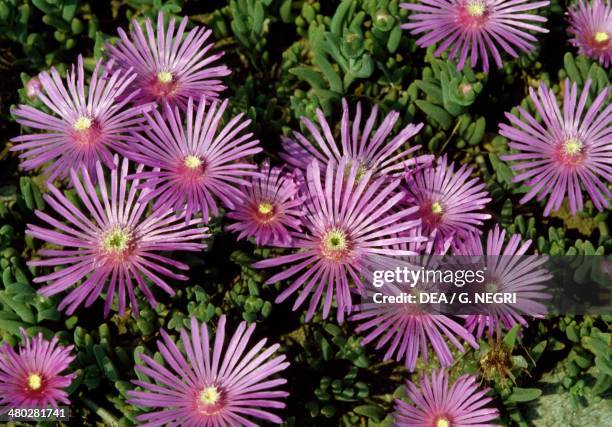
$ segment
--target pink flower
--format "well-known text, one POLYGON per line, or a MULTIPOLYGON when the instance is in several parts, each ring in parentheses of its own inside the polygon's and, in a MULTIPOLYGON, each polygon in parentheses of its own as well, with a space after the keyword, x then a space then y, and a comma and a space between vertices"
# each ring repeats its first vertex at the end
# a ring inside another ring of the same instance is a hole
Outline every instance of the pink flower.
POLYGON ((19 348, 17 353, 7 342, 0 347, 0 413, 5 412, 12 408, 47 408, 48 406, 57 407, 59 403, 67 405, 70 403, 66 389, 75 377, 76 373, 64 374, 75 357, 72 353, 73 345, 66 347, 59 345, 57 335, 50 341, 44 340, 41 332, 34 338, 29 338, 24 329, 21 329, 22 340, 26 343, 19 348))
POLYGON ((612 62, 612 7, 609 1, 598 0, 588 1, 578 0, 578 4, 571 7, 567 10, 568 20, 570 26, 568 30, 573 37, 569 42, 578 48, 578 52, 599 61, 604 67, 608 67, 612 62))
POLYGON ((255 324, 248 326, 242 321, 224 348, 226 317, 221 315, 217 328, 212 349, 206 323, 199 324, 195 318, 191 317, 191 335, 183 328, 180 334, 181 350, 165 331, 161 330, 162 339, 156 344, 166 364, 161 364, 145 354, 140 355, 143 365, 136 365, 136 370, 150 377, 152 381, 132 380, 145 390, 128 390, 129 402, 138 406, 159 409, 136 417, 145 426, 196 426, 209 427, 232 426, 257 426, 253 419, 278 424, 282 423, 282 419, 268 410, 285 408, 285 404, 279 400, 289 395, 286 391, 274 390, 287 382, 284 378, 269 379, 274 375, 286 369, 289 365, 284 356, 271 357, 279 348, 278 343, 264 350, 267 339, 263 339, 248 349, 248 343, 255 329, 255 324))
POLYGON ((528 12, 547 6, 549 1, 528 2, 530 0, 420 0, 415 3, 402 3, 401 7, 413 12, 409 17, 410 22, 402 25, 402 28, 410 30, 411 34, 420 36, 417 40, 417 44, 422 47, 439 44, 434 54, 438 56, 443 52, 450 49, 449 60, 458 59, 457 69, 462 69, 467 62, 474 68, 480 59, 485 72, 489 71, 489 57, 492 56, 497 66, 501 68, 503 64, 499 48, 513 57, 518 57, 518 51, 528 52, 533 50, 536 39, 529 31, 545 33, 549 31, 536 24, 547 22, 546 18, 528 12))
MULTIPOLYGON (((414 287, 398 283, 386 283, 382 289, 370 286, 362 297, 362 303, 356 307, 356 313, 349 320, 357 322, 356 332, 365 336, 360 343, 364 346, 376 341, 376 350, 386 348, 383 360, 393 359, 404 364, 409 371, 414 371, 420 355, 424 362, 428 362, 429 345, 443 367, 451 366, 454 359, 445 338, 459 351, 465 352, 465 343, 475 348, 479 348, 472 334, 451 317, 443 314, 435 314, 418 303, 398 303, 399 298, 404 294, 411 294, 417 297, 419 292, 438 291, 440 290, 421 279, 414 287), (395 302, 377 301, 374 294, 397 297, 395 302)), ((429 242, 417 244, 401 244, 392 246, 395 248, 412 250, 420 255, 412 257, 379 257, 372 260, 370 270, 392 271, 398 268, 414 270, 419 268, 437 270, 439 257, 434 256, 435 230, 429 242)), ((437 254, 445 254, 450 244, 446 244, 437 254)), ((417 234, 413 230, 410 234, 417 234)))
POLYGON ((506 232, 497 225, 487 234, 486 251, 480 240, 480 236, 472 235, 463 241, 458 241, 456 246, 455 255, 475 257, 472 266, 480 266, 485 272, 485 282, 483 286, 484 291, 491 293, 507 293, 516 295, 516 302, 505 304, 493 304, 480 308, 477 313, 468 315, 466 319, 466 328, 478 338, 482 337, 486 328, 490 337, 495 333, 500 336, 502 332, 502 327, 509 331, 516 323, 527 325, 524 315, 538 317, 546 315, 546 307, 542 305, 542 301, 551 297, 544 291, 546 287, 545 282, 552 277, 542 265, 547 261, 547 257, 534 255, 529 256, 525 255, 531 244, 530 239, 521 245, 521 236, 517 234, 512 235, 507 244, 503 244, 506 232))
POLYGON ((291 176, 285 173, 279 168, 271 168, 267 160, 260 168, 261 175, 252 177, 250 186, 243 187, 244 201, 236 206, 235 210, 229 212, 227 216, 235 221, 226 229, 238 233, 238 240, 247 237, 254 237, 257 245, 262 246, 269 244, 283 246, 289 245, 291 241, 290 230, 299 231, 301 226, 301 217, 303 213, 301 207, 304 202, 304 198, 298 195, 298 188, 291 176))
POLYGON ((150 105, 129 108, 125 107, 135 94, 130 95, 118 101, 118 97, 123 94, 129 84, 135 79, 135 75, 120 70, 110 71, 112 64, 103 69, 101 60, 97 63, 89 85, 85 84, 85 72, 83 66, 83 58, 79 56, 77 67, 67 72, 65 85, 56 69, 52 68, 50 73, 42 72, 38 77, 43 90, 38 92, 38 97, 53 114, 47 113, 26 105, 20 105, 12 111, 18 123, 24 126, 44 131, 43 133, 22 135, 12 139, 16 144, 11 150, 26 151, 19 157, 27 159, 21 164, 27 171, 47 164, 45 172, 49 174, 49 180, 66 177, 71 169, 85 165, 90 173, 94 173, 96 161, 100 161, 108 167, 113 167, 113 152, 129 138, 128 133, 139 129, 143 121, 141 115, 150 105))
POLYGON ((378 106, 373 107, 367 120, 363 124, 361 103, 357 103, 355 115, 351 118, 347 101, 342 99, 343 112, 340 124, 340 137, 338 142, 334 137, 330 126, 321 110, 317 110, 318 125, 303 116, 302 121, 310 135, 310 139, 298 131, 293 131, 293 138, 282 137, 284 152, 280 155, 287 163, 305 172, 312 160, 318 161, 322 171, 329 162, 338 162, 342 159, 347 160, 347 165, 358 164, 360 174, 371 170, 376 178, 382 175, 396 176, 402 173, 406 167, 429 162, 434 158, 430 155, 414 156, 421 145, 408 146, 408 141, 419 132, 423 124, 408 124, 393 136, 393 130, 400 118, 400 112, 392 111, 384 117, 378 127, 375 126, 378 116, 378 106))
POLYGON ((195 228, 202 220, 186 222, 183 216, 177 215, 170 210, 147 212, 147 205, 143 200, 149 190, 138 190, 138 181, 134 181, 130 188, 126 179, 129 163, 125 158, 120 164, 116 155, 108 189, 102 165, 98 162, 96 166, 99 189, 98 193, 88 172, 83 167, 81 179, 73 169, 71 175, 72 182, 85 211, 75 205, 61 192, 53 186, 49 187, 51 193, 44 196, 46 201, 67 224, 41 211, 36 211, 36 216, 54 228, 46 228, 31 224, 27 226, 27 234, 62 248, 40 249, 42 260, 32 261, 28 265, 51 267, 65 267, 34 279, 36 283, 48 282, 38 292, 45 296, 54 295, 77 285, 59 305, 60 310, 68 306, 67 313, 72 314, 80 304, 90 305, 105 291, 104 315, 108 316, 115 297, 118 293, 118 310, 121 316, 125 313, 126 295, 137 317, 138 307, 134 287, 134 283, 152 306, 158 304, 150 288, 151 284, 172 295, 174 291, 163 277, 186 281, 186 276, 174 272, 171 268, 187 270, 187 265, 162 255, 165 251, 200 251, 206 246, 200 241, 209 236, 205 227, 195 228))
POLYGON ((338 322, 343 322, 345 313, 350 312, 352 307, 350 281, 354 282, 357 291, 361 292, 364 288, 360 276, 360 270, 367 257, 375 254, 394 255, 414 255, 414 251, 391 249, 389 245, 427 240, 419 236, 397 237, 398 234, 418 226, 420 221, 407 219, 417 208, 407 209, 394 213, 394 209, 403 196, 398 190, 400 180, 389 181, 386 175, 373 179, 373 171, 365 171, 362 176, 357 164, 341 159, 339 163, 329 162, 323 175, 319 168, 319 162, 313 161, 307 169, 305 213, 302 218, 304 231, 292 233, 293 245, 299 252, 257 262, 254 266, 262 269, 289 264, 289 268, 270 277, 265 283, 275 283, 293 276, 297 276, 288 288, 277 297, 276 301, 281 302, 301 288, 302 289, 293 307, 294 311, 311 295, 311 300, 306 316, 307 321, 311 319, 324 294, 323 305, 323 318, 328 317, 334 297, 336 301, 338 322))
POLYGON ((412 403, 396 400, 396 411, 394 415, 396 427, 491 427, 499 424, 491 422, 498 417, 497 409, 485 406, 493 400, 485 395, 488 389, 479 390, 474 376, 464 375, 458 378, 454 383, 450 383, 448 375, 444 370, 431 373, 431 380, 426 376, 421 377, 420 386, 407 380, 406 385, 407 394, 412 403))
POLYGON ((609 208, 612 195, 608 187, 612 180, 612 104, 607 102, 609 88, 605 88, 593 101, 585 112, 591 81, 587 81, 579 99, 577 85, 566 80, 564 86, 563 110, 560 109, 554 92, 542 82, 537 92, 530 87, 530 97, 538 114, 543 119, 539 122, 527 111, 521 107, 517 107, 522 119, 511 113, 505 113, 511 124, 500 124, 500 134, 510 140, 509 147, 517 152, 503 156, 501 160, 517 162, 511 166, 514 171, 520 172, 513 178, 513 182, 522 182, 531 189, 521 199, 519 203, 523 204, 534 198, 539 202, 549 195, 543 214, 547 216, 560 208, 566 196, 569 200, 570 211, 574 214, 583 209, 582 186, 586 191, 597 210, 604 210, 609 208))
POLYGON ((253 134, 244 132, 250 122, 241 113, 222 125, 221 120, 228 105, 227 99, 221 105, 215 100, 211 105, 202 98, 196 107, 190 97, 184 114, 177 108, 164 104, 163 114, 158 111, 146 115, 148 127, 138 134, 130 144, 124 147, 123 152, 128 158, 153 169, 130 175, 127 179, 140 179, 144 181, 141 186, 149 189, 144 200, 155 200, 155 208, 171 208, 178 211, 185 210, 187 219, 200 212, 206 222, 211 214, 219 215, 218 198, 228 208, 233 209, 242 203, 244 197, 243 186, 250 186, 249 178, 257 175, 257 166, 247 161, 249 157, 260 152, 259 141, 252 138, 253 134))
POLYGON ((188 18, 184 16, 175 32, 175 18, 170 19, 168 26, 164 26, 164 16, 161 11, 158 16, 156 30, 148 17, 145 21, 146 35, 136 20, 132 21, 132 30, 129 37, 120 27, 118 31, 121 40, 115 45, 107 45, 109 56, 117 62, 119 66, 126 70, 132 69, 137 75, 130 88, 133 91, 138 91, 138 97, 133 102, 138 103, 154 101, 162 105, 167 102, 174 106, 186 107, 188 98, 198 98, 205 96, 207 100, 216 99, 221 91, 226 88, 219 79, 230 74, 230 70, 224 65, 210 66, 222 57, 223 53, 210 54, 214 43, 207 42, 213 31, 204 27, 196 27, 185 35, 188 18))
POLYGON ((456 170, 454 164, 447 165, 446 155, 437 161, 435 165, 415 169, 406 173, 405 198, 402 204, 410 208, 417 207, 416 217, 422 221, 423 235, 433 235, 435 242, 435 249, 438 253, 446 244, 448 240, 459 235, 471 233, 480 233, 479 227, 491 215, 483 213, 486 204, 491 200, 485 189, 485 185, 477 178, 471 178, 473 170, 465 164, 456 170))

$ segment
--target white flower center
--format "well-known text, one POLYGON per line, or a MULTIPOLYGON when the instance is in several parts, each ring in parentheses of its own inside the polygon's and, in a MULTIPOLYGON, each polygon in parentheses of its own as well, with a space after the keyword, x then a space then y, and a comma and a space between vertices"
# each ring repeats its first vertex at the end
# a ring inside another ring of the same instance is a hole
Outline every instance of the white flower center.
POLYGON ((165 84, 170 83, 173 81, 173 77, 171 73, 167 71, 162 71, 157 74, 158 81, 165 84))
POLYGON ((452 427, 451 422, 447 419, 443 417, 441 417, 436 420, 436 422, 435 427, 452 427))
POLYGON ((27 384, 30 389, 34 391, 35 391, 41 388, 42 384, 42 378, 39 374, 33 373, 28 376, 27 380, 27 384))
POLYGON ((596 32, 593 38, 595 42, 600 43, 602 43, 608 41, 610 37, 608 33, 604 31, 600 31, 596 32))
POLYGON ((82 116, 77 119, 73 125, 74 130, 79 131, 84 131, 90 129, 92 125, 92 122, 90 118, 83 116, 82 116))
POLYGON ((571 138, 567 140, 566 140, 563 145, 563 149, 565 153, 566 154, 570 156, 575 156, 581 153, 583 147, 583 143, 577 138, 571 138))
POLYGON ((479 17, 483 16, 486 10, 486 5, 484 1, 480 0, 469 0, 466 6, 466 10, 469 15, 473 17, 479 17))
POLYGON ((184 164, 187 168, 191 169, 195 169, 202 165, 202 160, 198 157, 193 155, 189 155, 185 157, 184 162, 184 164))
POLYGON ((128 249, 131 238, 131 234, 128 232, 120 228, 116 228, 107 232, 104 236, 101 243, 102 248, 107 252, 117 254, 122 253, 128 249))
POLYGON ((218 401, 220 396, 219 392, 215 386, 210 386, 201 391, 199 398, 201 403, 207 405, 215 405, 218 401))

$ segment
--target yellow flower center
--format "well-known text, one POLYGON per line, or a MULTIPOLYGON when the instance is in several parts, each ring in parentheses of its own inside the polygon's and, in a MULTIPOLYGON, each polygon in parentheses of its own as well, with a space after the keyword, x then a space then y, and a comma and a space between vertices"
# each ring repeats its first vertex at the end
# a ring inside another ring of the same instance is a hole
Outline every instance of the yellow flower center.
POLYGON ((202 160, 196 156, 190 155, 189 155, 185 157, 184 164, 187 168, 191 169, 195 169, 202 165, 202 160))
POLYGON ((566 154, 570 156, 574 156, 580 153, 583 147, 582 143, 579 139, 575 138, 571 138, 567 140, 566 140, 563 145, 563 149, 565 153, 566 154))
POLYGON ((323 240, 325 249, 331 252, 337 252, 345 250, 348 246, 348 242, 346 234, 341 230, 333 229, 327 232, 323 240))
POLYGON ((437 201, 433 203, 432 202, 431 209, 432 213, 438 215, 442 214, 443 210, 443 208, 439 201, 438 203, 437 201))
POLYGON ((479 0, 469 0, 466 6, 467 13, 471 16, 474 17, 479 17, 483 16, 486 10, 486 6, 484 2, 479 0))
POLYGON ((127 232, 119 228, 116 228, 106 233, 102 240, 102 248, 107 252, 115 253, 119 253, 123 252, 128 249, 131 237, 130 233, 127 232))
POLYGON ((201 391, 199 398, 201 403, 207 405, 212 405, 218 402, 220 396, 219 392, 215 386, 210 386, 201 391))
POLYGON ((30 389, 35 391, 41 388, 42 384, 42 377, 39 375, 35 373, 29 375, 27 380, 27 384, 30 389))
POLYGON ((596 32, 593 38, 595 42, 600 43, 602 43, 608 41, 610 36, 609 35, 609 34, 604 31, 599 31, 597 32, 596 32))
POLYGON ((258 212, 263 215, 267 215, 273 212, 274 207, 272 204, 265 202, 258 204, 258 212))
POLYGON ((172 74, 170 72, 166 71, 162 71, 157 74, 158 81, 165 84, 172 82, 173 78, 172 74))
POLYGON ((92 125, 92 121, 88 117, 82 116, 75 121, 75 122, 73 126, 74 130, 79 131, 84 131, 89 129, 92 125))
POLYGON ((436 421, 435 427, 452 427, 451 423, 448 419, 441 417, 442 418, 438 418, 436 421))

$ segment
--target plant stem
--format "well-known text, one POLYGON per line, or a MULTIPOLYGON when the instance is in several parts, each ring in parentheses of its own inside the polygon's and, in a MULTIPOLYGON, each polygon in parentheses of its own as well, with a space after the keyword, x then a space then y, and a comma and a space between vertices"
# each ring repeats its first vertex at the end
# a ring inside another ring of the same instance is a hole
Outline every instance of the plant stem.
POLYGON ((118 427, 119 424, 117 419, 109 412, 105 409, 98 405, 87 397, 82 397, 81 399, 84 404, 101 418, 107 426, 114 427, 118 427))

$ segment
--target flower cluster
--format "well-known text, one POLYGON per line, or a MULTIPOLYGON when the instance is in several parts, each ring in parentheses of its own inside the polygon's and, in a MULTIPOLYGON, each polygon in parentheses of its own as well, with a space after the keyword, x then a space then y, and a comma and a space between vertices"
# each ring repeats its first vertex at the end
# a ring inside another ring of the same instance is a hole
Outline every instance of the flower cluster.
MULTIPOLYGON (((424 125, 400 122, 400 112, 392 111, 380 118, 376 105, 362 121, 362 105, 358 102, 352 115, 348 100, 342 100, 342 118, 336 124, 317 109, 315 121, 302 117, 303 130, 282 138, 282 164, 255 163, 262 149, 242 114, 230 117, 229 99, 219 100, 229 68, 216 64, 223 53, 212 53, 211 30, 199 26, 186 33, 188 19, 167 21, 160 12, 156 29, 148 18, 143 27, 135 20, 130 34, 119 28, 119 42, 107 46, 108 57, 99 60, 88 79, 81 56, 63 80, 56 69, 42 73, 28 88, 28 95, 40 99, 46 111, 22 104, 12 114, 30 132, 12 139, 26 169, 44 167, 49 192, 43 197, 56 213, 35 212, 42 225, 29 224, 26 233, 46 244, 29 265, 52 269, 33 279, 43 297, 68 292, 58 306, 69 314, 102 298, 105 318, 113 311, 138 317, 140 305, 157 306, 160 291, 173 296, 179 281, 188 280, 188 265, 178 260, 181 252, 203 252, 211 218, 225 216, 230 222, 226 229, 261 246, 275 247, 280 255, 256 261, 255 268, 274 269, 265 283, 279 285, 278 304, 295 294, 294 311, 306 304, 305 321, 310 321, 319 310, 326 319, 334 309, 337 321, 353 320, 357 332, 365 334, 362 345, 376 341, 376 349, 386 347, 385 359, 395 358, 414 371, 420 358, 426 361, 430 346, 444 369, 454 361, 450 346, 460 352, 478 347, 477 338, 525 321, 525 313, 508 311, 464 318, 408 310, 402 305, 355 304, 356 295, 365 292, 363 272, 375 257, 428 256, 453 252, 468 255, 524 255, 530 246, 517 235, 506 237, 498 227, 488 233, 485 250, 480 239, 491 197, 475 170, 410 143, 424 125)), ((264 349, 265 339, 246 350, 255 326, 241 323, 225 346, 225 316, 221 316, 211 345, 208 326, 191 317, 190 332, 182 328, 178 344, 162 329, 158 347, 163 362, 143 354, 136 369, 142 375, 128 395, 130 403, 153 410, 137 418, 146 425, 255 425, 256 420, 282 424, 283 420, 270 410, 283 408, 287 392, 275 389, 286 382, 277 375, 289 366, 283 356, 273 356, 279 345, 264 349)), ((537 115, 521 107, 506 116, 510 124, 500 124, 500 134, 510 140, 511 152, 503 157, 518 174, 513 178, 530 188, 520 203, 548 198, 543 214, 558 210, 567 196, 572 214, 583 209, 583 188, 598 210, 610 207, 612 111, 606 88, 587 106, 591 82, 586 82, 579 96, 578 84, 565 81, 563 107, 559 108, 555 93, 544 84, 529 93, 537 115)), ((458 57, 458 68, 480 61, 487 72, 491 56, 499 68, 503 65, 500 48, 511 56, 532 50, 545 18, 531 12, 546 6, 549 1, 483 0, 423 0, 402 6, 414 12, 404 27, 421 36, 416 43, 423 46, 438 44, 436 56, 449 49, 449 60, 458 57)), ((65 390, 75 374, 61 375, 72 360, 69 348, 23 334, 26 344, 19 354, 5 344, 0 355, 1 404, 51 406, 68 402, 65 390)), ((396 424, 413 426, 489 425, 498 415, 472 377, 461 377, 451 386, 445 369, 421 379, 420 388, 408 382, 408 395, 417 407, 398 401, 396 424)), ((610 8, 597 1, 569 11, 575 45, 607 66, 610 62, 610 8)), ((535 263, 519 264, 520 270, 531 272, 528 280, 512 274, 515 264, 488 265, 490 272, 506 279, 497 286, 534 292, 547 274, 535 263)))

